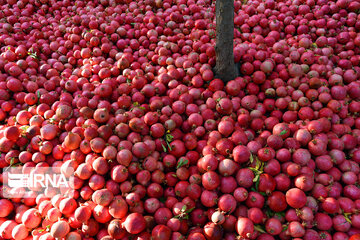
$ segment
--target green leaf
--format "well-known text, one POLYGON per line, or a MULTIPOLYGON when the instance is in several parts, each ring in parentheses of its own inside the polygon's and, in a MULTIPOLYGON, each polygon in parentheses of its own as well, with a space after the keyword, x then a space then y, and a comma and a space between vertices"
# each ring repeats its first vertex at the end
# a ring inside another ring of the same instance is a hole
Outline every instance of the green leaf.
POLYGON ((263 229, 262 229, 261 225, 254 225, 254 229, 259 232, 261 233, 265 233, 267 232, 263 229))
POLYGON ((189 163, 189 160, 185 158, 185 161, 184 158, 181 158, 178 163, 177 168, 178 169, 185 165, 189 163))
POLYGON ((259 158, 255 158, 256 160, 256 164, 255 168, 251 167, 248 167, 249 169, 253 171, 255 175, 259 175, 259 174, 263 173, 263 171, 264 163, 261 161, 257 159, 259 158))
POLYGON ((256 190, 258 190, 259 184, 259 180, 255 182, 255 186, 256 190))
POLYGON ((163 150, 166 154, 167 150, 166 147, 161 143, 161 145, 163 149, 163 150))
POLYGON ((177 178, 177 175, 176 174, 172 174, 173 177, 177 178))
POLYGON ((249 167, 247 167, 255 173, 255 174, 259 172, 260 171, 255 168, 249 167))
POLYGON ((287 132, 287 130, 285 129, 281 131, 280 134, 281 136, 286 134, 287 132))
POLYGON ((253 154, 250 154, 250 163, 253 163, 254 161, 254 159, 253 154))
POLYGON ((343 214, 345 219, 348 223, 352 224, 352 222, 350 218, 351 213, 350 215, 350 213, 345 213, 343 214))
POLYGON ((259 170, 262 174, 263 173, 265 164, 264 162, 260 161, 261 162, 259 170))
POLYGON ((281 217, 285 217, 285 212, 276 212, 275 215, 281 217))
POLYGON ((46 231, 50 231, 50 227, 51 229, 50 225, 48 225, 44 228, 39 230, 38 232, 40 233, 46 231))
POLYGON ((172 151, 172 148, 170 144, 168 144, 170 143, 166 141, 166 143, 170 151, 172 151))
POLYGON ((260 171, 262 163, 262 162, 257 159, 256 160, 256 169, 260 171))
POLYGON ((13 166, 15 161, 15 158, 11 158, 10 161, 10 166, 13 166))
POLYGON ((172 142, 174 137, 170 134, 166 134, 165 137, 167 142, 172 142))
POLYGON ((188 213, 190 213, 196 208, 194 207, 189 209, 185 212, 188 213))
POLYGON ((253 182, 257 182, 259 180, 259 176, 261 175, 256 175, 253 180, 253 182))
POLYGON ((184 205, 181 210, 181 212, 185 212, 187 208, 187 205, 184 205))

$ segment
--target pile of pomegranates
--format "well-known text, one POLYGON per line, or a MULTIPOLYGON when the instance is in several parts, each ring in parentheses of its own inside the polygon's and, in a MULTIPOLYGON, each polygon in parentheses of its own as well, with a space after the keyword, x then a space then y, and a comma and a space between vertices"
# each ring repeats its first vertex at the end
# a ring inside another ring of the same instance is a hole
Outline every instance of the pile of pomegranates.
POLYGON ((108 240, 112 239, 135 240, 233 240, 237 239, 280 240, 355 240, 360 238, 360 0, 235 0, 234 60, 240 67, 240 76, 226 83, 216 78, 212 70, 215 65, 215 1, 206 0, 0 0, 0 169, 60 167, 60 173, 73 178, 72 190, 59 193, 50 188, 39 192, 18 187, 11 190, 23 194, 15 198, 5 198, 4 173, 0 173, 0 239, 69 240, 108 240))

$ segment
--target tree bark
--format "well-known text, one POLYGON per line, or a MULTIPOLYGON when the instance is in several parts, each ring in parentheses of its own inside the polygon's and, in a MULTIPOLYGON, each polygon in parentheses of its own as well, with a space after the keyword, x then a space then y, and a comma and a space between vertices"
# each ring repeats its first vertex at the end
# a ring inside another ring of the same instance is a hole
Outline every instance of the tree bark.
POLYGON ((219 78, 225 82, 225 83, 236 78, 237 73, 234 61, 233 49, 234 27, 234 0, 216 0, 216 44, 215 48, 216 56, 215 77, 219 78))

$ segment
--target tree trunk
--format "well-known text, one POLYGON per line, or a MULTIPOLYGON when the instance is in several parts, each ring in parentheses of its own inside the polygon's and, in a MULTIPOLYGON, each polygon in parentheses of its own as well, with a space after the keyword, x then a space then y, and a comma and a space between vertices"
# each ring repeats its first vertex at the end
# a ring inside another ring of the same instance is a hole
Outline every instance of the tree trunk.
POLYGON ((234 61, 233 49, 234 27, 234 0, 216 0, 216 45, 215 47, 216 57, 215 76, 221 79, 225 83, 236 78, 237 73, 234 61))

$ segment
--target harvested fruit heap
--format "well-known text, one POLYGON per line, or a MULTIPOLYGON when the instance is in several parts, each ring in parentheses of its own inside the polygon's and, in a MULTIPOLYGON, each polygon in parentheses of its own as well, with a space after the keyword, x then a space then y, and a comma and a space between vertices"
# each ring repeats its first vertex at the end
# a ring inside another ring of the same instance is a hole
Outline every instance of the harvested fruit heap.
POLYGON ((70 174, 69 167, 75 168, 74 189, 68 193, 71 197, 56 195, 50 189, 42 193, 28 192, 21 198, 0 199, 0 239, 154 239, 206 239, 210 240, 254 239, 265 240, 278 239, 333 240, 359 239, 360 227, 360 117, 360 66, 360 0, 290 0, 284 1, 264 0, 235 1, 234 60, 240 63, 241 76, 225 84, 214 76, 211 69, 215 64, 215 1, 205 0, 95 0, 91 1, 49 0, 0 0, 0 122, 0 167, 18 166, 31 167, 60 167, 63 174, 70 174))

